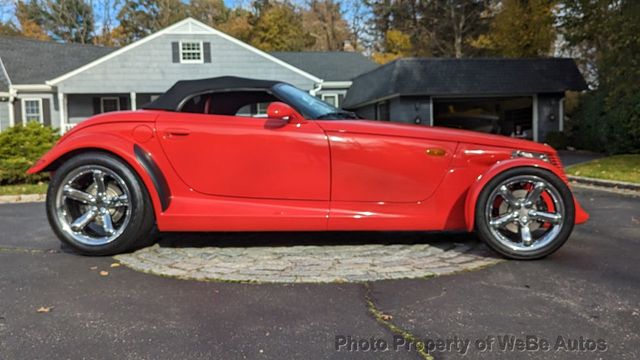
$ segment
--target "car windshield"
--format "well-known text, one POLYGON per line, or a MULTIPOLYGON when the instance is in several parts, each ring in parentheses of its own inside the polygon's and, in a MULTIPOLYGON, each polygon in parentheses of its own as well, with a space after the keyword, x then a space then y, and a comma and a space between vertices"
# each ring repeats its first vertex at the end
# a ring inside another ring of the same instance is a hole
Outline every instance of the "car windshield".
POLYGON ((307 119, 323 120, 336 119, 356 119, 357 117, 353 113, 341 110, 313 96, 306 92, 288 84, 276 84, 273 89, 275 93, 287 103, 292 106, 303 115, 307 119))

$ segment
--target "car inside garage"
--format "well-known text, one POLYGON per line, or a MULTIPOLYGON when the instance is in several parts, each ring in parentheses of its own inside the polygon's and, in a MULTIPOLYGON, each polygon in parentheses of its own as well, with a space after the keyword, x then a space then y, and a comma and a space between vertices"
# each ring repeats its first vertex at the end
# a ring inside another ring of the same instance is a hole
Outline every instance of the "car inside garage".
POLYGON ((498 97, 492 98, 488 97, 478 98, 433 98, 433 125, 484 132, 528 139, 533 139, 533 97, 498 97))

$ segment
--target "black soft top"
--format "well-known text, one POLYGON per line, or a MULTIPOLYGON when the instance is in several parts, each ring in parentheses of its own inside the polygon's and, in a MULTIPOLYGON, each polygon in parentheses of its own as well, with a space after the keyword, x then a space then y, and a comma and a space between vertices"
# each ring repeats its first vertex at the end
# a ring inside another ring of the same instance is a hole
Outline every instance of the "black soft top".
POLYGON ((276 81, 252 79, 230 76, 212 78, 195 80, 187 80, 179 81, 172 86, 169 90, 155 100, 143 106, 142 109, 155 110, 177 111, 186 99, 196 95, 209 92, 224 91, 269 89, 280 82, 276 81))

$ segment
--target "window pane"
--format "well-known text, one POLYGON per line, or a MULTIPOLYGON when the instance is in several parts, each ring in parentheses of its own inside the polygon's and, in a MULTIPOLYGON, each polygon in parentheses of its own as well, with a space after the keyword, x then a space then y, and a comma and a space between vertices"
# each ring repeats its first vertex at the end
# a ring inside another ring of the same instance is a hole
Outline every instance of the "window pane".
POLYGON ((119 100, 114 98, 103 98, 102 101, 102 108, 103 112, 107 112, 118 111, 119 109, 119 100))
POLYGON ((41 117, 40 102, 37 100, 25 100, 24 103, 25 119, 27 122, 32 121, 40 121, 41 117))
POLYGON ((202 61, 202 54, 201 43, 197 42, 182 42, 181 45, 181 61, 202 61))

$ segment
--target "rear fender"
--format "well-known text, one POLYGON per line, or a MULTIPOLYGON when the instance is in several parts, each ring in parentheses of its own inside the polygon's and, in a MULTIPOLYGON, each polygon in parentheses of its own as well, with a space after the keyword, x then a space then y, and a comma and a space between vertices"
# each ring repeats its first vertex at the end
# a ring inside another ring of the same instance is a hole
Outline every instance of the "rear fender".
MULTIPOLYGON (((477 177, 476 181, 472 184, 467 194, 465 204, 465 221, 468 231, 473 231, 474 225, 476 203, 480 193, 489 181, 499 174, 510 169, 521 167, 532 167, 547 170, 566 182, 566 177, 561 169, 551 164, 541 160, 517 158, 498 162, 487 170, 485 173, 477 177)), ((586 222, 589 216, 582 208, 573 196, 576 211, 575 222, 577 224, 586 222)))
POLYGON ((33 174, 45 171, 54 171, 67 156, 79 153, 83 151, 95 151, 95 150, 107 152, 117 156, 133 169, 138 176, 143 182, 151 198, 156 214, 160 213, 163 207, 158 192, 154 185, 153 181, 147 172, 136 159, 133 142, 124 138, 110 133, 96 132, 88 133, 84 132, 74 134, 67 138, 65 138, 39 159, 26 173, 33 174))

